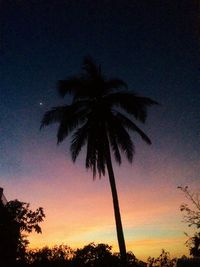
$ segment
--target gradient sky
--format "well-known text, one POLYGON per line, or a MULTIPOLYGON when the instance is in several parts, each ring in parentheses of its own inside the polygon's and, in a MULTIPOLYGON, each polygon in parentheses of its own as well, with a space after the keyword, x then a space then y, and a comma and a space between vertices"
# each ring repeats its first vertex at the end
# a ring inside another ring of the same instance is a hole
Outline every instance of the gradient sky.
POLYGON ((61 146, 56 145, 56 126, 39 131, 40 121, 45 111, 52 107, 63 103, 56 91, 56 81, 80 72, 81 63, 84 56, 90 54, 103 68, 108 77, 119 77, 126 81, 129 87, 139 94, 149 96, 162 104, 150 109, 146 125, 140 125, 152 140, 152 147, 145 144, 135 135, 136 156, 132 165, 124 161, 121 167, 114 165, 127 247, 140 259, 146 259, 149 255, 157 256, 163 247, 174 256, 187 254, 184 231, 188 231, 187 225, 181 222, 182 218, 179 208, 180 204, 186 200, 176 187, 180 185, 189 185, 192 191, 199 191, 200 165, 200 95, 198 79, 199 73, 199 63, 197 13, 197 1, 189 0, 144 1, 80 0, 5 0, 0 2, 1 40, 0 38, 1 66, 0 97, 0 183, 8 200, 17 199, 31 203, 32 209, 43 206, 47 217, 42 225, 43 235, 32 234, 29 239, 32 247, 65 243, 74 248, 93 242, 103 242, 113 246, 113 250, 118 250, 117 245, 111 195, 107 177, 93 181, 91 172, 84 169, 84 150, 76 164, 72 164, 68 151, 69 143, 67 139, 61 146))

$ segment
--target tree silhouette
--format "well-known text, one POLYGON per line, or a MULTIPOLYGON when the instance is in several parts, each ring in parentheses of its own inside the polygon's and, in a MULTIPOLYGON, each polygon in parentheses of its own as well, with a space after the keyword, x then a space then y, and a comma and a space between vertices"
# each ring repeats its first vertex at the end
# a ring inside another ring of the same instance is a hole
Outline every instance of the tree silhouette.
POLYGON ((119 258, 117 255, 113 255, 111 251, 111 246, 104 244, 97 244, 91 243, 81 248, 83 249, 77 249, 74 254, 75 254, 72 261, 72 266, 74 266, 99 267, 103 266, 106 267, 118 267, 120 263, 119 258))
POLYGON ((65 245, 58 245, 60 246, 55 246, 51 248, 47 247, 47 246, 40 249, 33 249, 28 251, 27 253, 26 262, 26 266, 40 267, 47 267, 45 266, 52 267, 57 267, 55 266, 64 267, 71 266, 71 260, 74 255, 73 251, 69 246, 65 245))
POLYGON ((111 157, 111 151, 113 152, 116 162, 121 165, 121 152, 124 153, 129 162, 132 162, 134 151, 134 144, 128 131, 137 132, 140 136, 147 144, 152 144, 147 135, 133 122, 133 118, 144 123, 147 116, 147 107, 157 103, 150 98, 138 96, 132 92, 128 90, 126 83, 119 79, 107 79, 103 74, 100 65, 96 65, 91 58, 86 57, 83 62, 83 72, 79 75, 71 77, 65 80, 60 80, 58 84, 58 90, 62 98, 69 93, 72 97, 71 105, 67 105, 55 107, 45 113, 41 122, 41 128, 50 124, 55 123, 59 124, 57 135, 57 143, 62 142, 69 134, 73 132, 72 136, 70 149, 73 162, 75 162, 78 155, 84 145, 86 145, 86 158, 85 162, 86 168, 90 168, 93 172, 93 178, 98 173, 100 178, 107 171, 111 188, 112 194, 117 234, 121 258, 124 265, 126 265, 126 250, 123 232, 120 212, 117 192, 111 157))
POLYGON ((190 252, 190 256, 191 255, 195 257, 200 257, 200 230, 199 232, 200 226, 200 194, 198 193, 192 193, 187 186, 184 187, 180 186, 177 188, 180 189, 185 195, 188 200, 189 200, 191 205, 189 205, 186 203, 181 204, 180 209, 182 213, 183 211, 184 217, 183 215, 184 221, 184 222, 188 223, 189 228, 190 227, 194 227, 198 230, 196 231, 193 237, 189 237, 189 238, 186 242, 186 244, 189 248, 190 252))
MULTIPOLYGON (((25 266, 36 267, 81 267, 120 267, 121 265, 120 257, 119 253, 112 253, 112 247, 106 244, 99 244, 91 243, 86 245, 82 248, 78 248, 75 250, 71 249, 69 246, 65 245, 55 246, 51 248, 47 247, 44 247, 40 249, 31 249, 27 251, 26 258, 25 266)), ((127 267, 146 267, 146 264, 144 262, 140 261, 135 257, 133 253, 129 252, 127 254, 127 267)), ((21 267, 21 265, 18 266, 21 267)))
POLYGON ((148 266, 151 267, 155 266, 164 267, 172 267, 176 266, 177 259, 176 258, 172 258, 171 260, 170 253, 166 251, 163 249, 162 248, 161 254, 156 258, 149 257, 147 260, 148 266))
POLYGON ((21 261, 25 258, 26 247, 29 243, 24 233, 31 233, 33 230, 37 233, 41 233, 41 228, 39 225, 43 220, 45 216, 42 208, 40 207, 35 211, 31 211, 29 203, 21 202, 17 200, 13 200, 6 203, 6 205, 0 205, 0 257, 1 261, 7 266, 13 266, 16 261, 20 259, 21 261))

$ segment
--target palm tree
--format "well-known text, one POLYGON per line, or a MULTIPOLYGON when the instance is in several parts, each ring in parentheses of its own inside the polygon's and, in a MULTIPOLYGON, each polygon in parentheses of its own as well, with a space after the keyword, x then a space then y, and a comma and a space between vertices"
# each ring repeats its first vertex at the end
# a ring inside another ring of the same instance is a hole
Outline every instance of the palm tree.
POLYGON ((71 77, 65 80, 58 81, 58 90, 62 98, 67 94, 71 94, 72 98, 72 102, 68 105, 55 107, 45 113, 41 122, 41 128, 50 124, 55 123, 59 124, 57 135, 57 143, 62 142, 71 132, 71 145, 70 149, 73 163, 74 163, 82 148, 86 145, 86 157, 85 164, 87 169, 90 168, 93 172, 93 179, 98 172, 99 177, 105 174, 107 169, 112 195, 118 241, 122 263, 126 266, 126 248, 124 238, 122 225, 115 179, 113 169, 111 151, 117 163, 121 165, 121 153, 124 153, 129 162, 132 162, 134 151, 134 145, 129 132, 137 132, 140 136, 147 144, 152 144, 147 135, 133 122, 133 118, 141 122, 145 122, 147 114, 147 107, 157 103, 146 97, 139 96, 129 91, 125 82, 119 79, 107 79, 102 73, 100 65, 96 65, 91 58, 86 57, 83 62, 83 72, 79 75, 71 77))

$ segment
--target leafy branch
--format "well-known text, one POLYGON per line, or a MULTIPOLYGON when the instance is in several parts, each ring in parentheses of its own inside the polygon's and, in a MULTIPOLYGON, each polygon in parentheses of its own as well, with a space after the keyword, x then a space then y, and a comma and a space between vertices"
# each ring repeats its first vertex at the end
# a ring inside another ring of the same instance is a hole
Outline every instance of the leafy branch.
POLYGON ((184 217, 183 215, 184 221, 184 222, 188 223, 188 225, 189 227, 194 226, 198 228, 196 229, 200 228, 200 197, 198 193, 191 193, 188 188, 188 186, 183 187, 179 186, 178 189, 180 189, 185 195, 188 200, 190 200, 193 205, 194 209, 191 209, 188 204, 185 203, 181 204, 180 209, 181 212, 184 212, 184 217))

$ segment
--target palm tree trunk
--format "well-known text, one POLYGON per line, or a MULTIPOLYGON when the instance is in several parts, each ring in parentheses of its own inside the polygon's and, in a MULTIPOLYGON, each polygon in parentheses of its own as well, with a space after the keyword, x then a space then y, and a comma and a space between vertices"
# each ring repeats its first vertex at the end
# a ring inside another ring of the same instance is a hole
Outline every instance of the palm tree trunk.
POLYGON ((122 265, 124 267, 126 267, 127 263, 126 254, 126 249, 123 231, 121 218, 119 204, 116 186, 114 174, 112 164, 110 152, 109 144, 107 144, 108 149, 107 150, 106 157, 106 161, 109 179, 111 188, 113 203, 114 211, 116 226, 117 235, 120 253, 121 257, 122 265))

